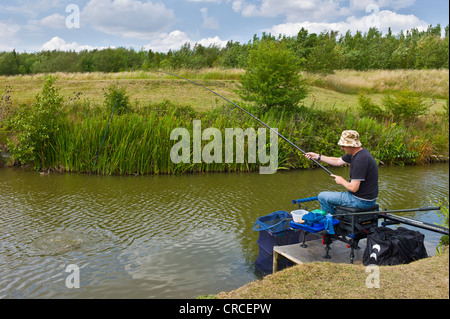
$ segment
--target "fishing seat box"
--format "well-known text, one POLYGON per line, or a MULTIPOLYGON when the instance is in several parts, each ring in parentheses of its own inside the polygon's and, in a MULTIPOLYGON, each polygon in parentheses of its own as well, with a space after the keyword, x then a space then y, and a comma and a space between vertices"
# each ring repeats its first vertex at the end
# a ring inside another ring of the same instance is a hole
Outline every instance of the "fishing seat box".
POLYGON ((366 237, 370 229, 378 226, 378 214, 375 213, 361 214, 365 212, 370 212, 379 211, 379 205, 377 204, 369 209, 363 209, 348 207, 336 206, 336 214, 335 218, 339 220, 339 224, 335 230, 338 235, 348 236, 355 239, 361 239, 366 237))

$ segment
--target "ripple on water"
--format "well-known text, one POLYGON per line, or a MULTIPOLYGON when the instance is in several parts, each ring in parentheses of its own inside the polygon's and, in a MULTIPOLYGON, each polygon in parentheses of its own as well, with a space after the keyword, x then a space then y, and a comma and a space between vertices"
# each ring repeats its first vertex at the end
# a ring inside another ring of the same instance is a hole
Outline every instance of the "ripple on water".
POLYGON ((60 230, 42 234, 33 240, 29 246, 28 253, 31 256, 47 256, 58 255, 73 252, 87 253, 92 252, 105 251, 115 246, 118 240, 107 233, 102 234, 98 231, 95 231, 95 234, 80 231, 68 230, 60 230))

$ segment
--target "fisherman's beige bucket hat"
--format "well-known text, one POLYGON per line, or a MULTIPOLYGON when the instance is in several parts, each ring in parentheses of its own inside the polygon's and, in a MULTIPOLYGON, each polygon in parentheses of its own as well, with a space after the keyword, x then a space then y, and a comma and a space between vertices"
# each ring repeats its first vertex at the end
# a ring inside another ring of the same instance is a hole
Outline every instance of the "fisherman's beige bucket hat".
POLYGON ((359 139, 359 134, 357 131, 351 130, 345 130, 347 131, 343 131, 340 139, 338 143, 338 145, 342 146, 351 147, 361 147, 361 143, 359 139))

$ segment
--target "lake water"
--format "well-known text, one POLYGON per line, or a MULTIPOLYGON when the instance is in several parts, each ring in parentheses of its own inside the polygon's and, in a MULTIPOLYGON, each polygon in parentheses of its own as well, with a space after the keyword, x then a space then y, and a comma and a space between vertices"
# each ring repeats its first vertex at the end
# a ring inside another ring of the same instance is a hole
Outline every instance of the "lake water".
MULTIPOLYGON (((36 172, 9 168, 0 170, 0 298, 194 298, 200 295, 232 290, 258 278, 254 263, 258 254, 257 233, 252 230, 256 218, 278 210, 292 211, 296 208, 290 200, 316 196, 322 190, 343 190, 321 169, 312 170, 280 171, 272 175, 261 175, 257 173, 201 174, 174 176, 141 176, 137 177, 91 176, 80 174, 58 174, 42 175, 36 172), (66 284, 72 274, 68 265, 79 267, 80 288, 69 289, 66 284)), ((447 163, 421 167, 380 167, 380 203, 382 209, 400 209, 430 206, 429 198, 449 197, 449 165, 447 163)), ((439 221, 435 211, 408 213, 402 215, 433 223, 439 221)), ((424 234, 429 255, 433 255, 441 235, 421 230, 424 234)), ((333 173, 348 177, 348 168, 332 168, 333 173)), ((316 201, 308 206, 309 210, 319 208, 316 201)))

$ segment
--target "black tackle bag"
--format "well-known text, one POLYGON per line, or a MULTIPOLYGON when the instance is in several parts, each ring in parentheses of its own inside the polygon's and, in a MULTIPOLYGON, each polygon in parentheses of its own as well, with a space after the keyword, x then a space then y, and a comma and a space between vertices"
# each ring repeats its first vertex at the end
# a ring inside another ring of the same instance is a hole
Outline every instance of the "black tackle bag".
POLYGON ((367 236, 367 245, 363 255, 363 263, 365 266, 370 265, 390 265, 407 264, 413 261, 428 257, 424 244, 424 235, 418 231, 411 230, 403 227, 398 227, 396 230, 382 226, 371 228, 367 236))

